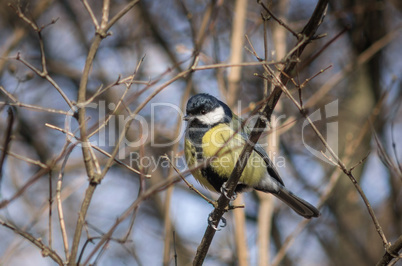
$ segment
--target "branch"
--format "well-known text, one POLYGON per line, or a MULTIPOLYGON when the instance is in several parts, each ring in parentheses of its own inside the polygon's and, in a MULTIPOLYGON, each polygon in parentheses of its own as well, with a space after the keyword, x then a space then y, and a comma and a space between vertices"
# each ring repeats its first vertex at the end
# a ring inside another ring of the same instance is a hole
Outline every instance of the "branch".
POLYGON ((64 174, 64 170, 67 163, 69 157, 76 145, 73 144, 67 149, 69 142, 66 142, 65 146, 66 152, 66 154, 61 167, 60 172, 58 176, 56 191, 56 195, 57 209, 59 217, 59 221, 62 237, 64 248, 66 259, 70 258, 69 257, 69 250, 68 239, 65 222, 64 219, 64 215, 62 205, 61 193, 62 185, 64 174))
MULTIPOLYGON (((98 165, 97 159, 91 155, 91 148, 89 144, 89 138, 87 134, 86 121, 86 113, 85 106, 81 106, 78 110, 78 120, 80 128, 80 133, 82 140, 82 150, 86 171, 90 182, 85 194, 85 197, 82 203, 73 240, 71 251, 71 256, 69 259, 69 265, 74 265, 76 259, 83 226, 85 221, 85 217, 94 192, 96 187, 100 181, 99 177, 101 173, 97 172, 95 174, 95 166, 98 165)), ((96 33, 87 56, 83 73, 79 86, 78 95, 78 104, 85 103, 86 101, 86 93, 89 76, 95 56, 102 40, 107 36, 107 32, 110 28, 114 24, 135 5, 139 1, 133 1, 131 2, 108 22, 110 2, 105 0, 103 5, 102 14, 102 19, 99 27, 96 28, 96 33)), ((89 6, 85 6, 86 8, 90 10, 89 6)))
MULTIPOLYGON (((269 96, 268 101, 262 112, 259 116, 253 129, 248 141, 245 145, 233 171, 229 179, 226 184, 227 188, 227 197, 222 194, 218 200, 218 207, 211 213, 212 223, 207 228, 203 238, 197 250, 196 256, 193 262, 193 265, 202 265, 216 231, 214 230, 212 226, 216 228, 224 213, 226 208, 230 201, 228 198, 232 196, 236 186, 245 167, 248 159, 255 145, 264 130, 260 130, 265 128, 282 93, 282 88, 278 85, 276 85, 271 95, 269 96)), ((312 16, 307 24, 301 32, 302 37, 296 45, 298 48, 291 53, 289 58, 291 59, 299 57, 304 49, 312 38, 322 21, 327 8, 328 0, 319 0, 312 16)), ((292 59, 285 67, 284 74, 281 74, 279 78, 283 84, 287 83, 296 64, 292 59)))
POLYGON ((46 79, 49 83, 53 85, 66 102, 71 109, 74 106, 67 96, 59 86, 50 76, 47 69, 45 50, 42 36, 41 32, 46 26, 54 24, 58 19, 52 20, 49 24, 39 27, 38 27, 34 21, 29 19, 25 16, 21 10, 19 5, 15 6, 9 3, 9 6, 13 8, 18 16, 29 25, 31 26, 33 30, 37 32, 39 40, 40 51, 41 55, 41 60, 42 70, 39 70, 29 63, 21 58, 19 52, 15 59, 21 62, 26 66, 36 73, 39 77, 46 79))
MULTIPOLYGON (((150 197, 155 194, 163 190, 177 182, 180 181, 180 177, 177 175, 172 175, 161 182, 150 187, 135 200, 127 209, 123 214, 118 217, 114 223, 107 232, 103 235, 101 239, 88 256, 83 265, 87 265, 92 256, 94 256, 98 251, 112 236, 118 225, 124 221, 142 202, 150 197)), ((191 170, 187 170, 182 173, 182 175, 189 174, 191 170)))
MULTIPOLYGON (((377 103, 375 107, 372 110, 372 112, 369 118, 363 126, 360 131, 356 138, 349 144, 341 154, 344 154, 342 160, 346 166, 357 156, 357 149, 361 144, 370 127, 370 124, 374 123, 378 117, 379 113, 375 111, 381 109, 383 105, 385 97, 382 97, 377 103)), ((272 262, 272 266, 276 266, 280 264, 286 253, 294 242, 294 240, 297 236, 307 224, 304 219, 288 237, 285 240, 276 255, 272 262)), ((329 181, 322 191, 318 205, 319 209, 328 199, 338 181, 342 172, 335 169, 329 176, 329 181)))
MULTIPOLYGON (((340 168, 350 179, 363 200, 365 204, 372 219, 376 229, 383 242, 383 247, 387 248, 389 244, 382 229, 376 216, 365 194, 352 173, 352 169, 346 167, 345 163, 341 161, 341 160, 338 156, 328 144, 322 135, 316 127, 312 121, 307 115, 304 108, 295 100, 288 90, 285 85, 281 83, 279 79, 276 79, 276 76, 272 75, 273 79, 272 82, 277 86, 279 86, 288 97, 296 106, 305 119, 308 121, 311 127, 314 131, 329 153, 333 157, 328 159, 340 168)), ((272 71, 267 67, 266 66, 267 71, 272 71)))
POLYGON ((387 263, 389 263, 395 258, 401 259, 401 254, 398 253, 402 250, 402 234, 394 243, 387 248, 385 253, 382 258, 376 265, 377 266, 383 266, 390 265, 387 263))
POLYGON ((6 134, 4 140, 3 148, 3 152, 0 158, 0 187, 1 187, 3 172, 3 166, 6 156, 8 153, 9 148, 11 141, 11 137, 12 129, 14 121, 14 116, 13 111, 11 107, 9 107, 8 112, 8 117, 7 121, 6 134))
POLYGON ((269 15, 271 17, 276 21, 278 22, 278 24, 282 26, 287 30, 293 35, 297 38, 299 38, 299 34, 298 34, 294 31, 285 23, 280 19, 274 15, 268 7, 260 0, 258 1, 257 1, 269 15))
POLYGON ((8 223, 1 220, 0 219, 0 224, 9 229, 13 231, 29 241, 42 250, 42 256, 46 257, 48 256, 54 260, 54 261, 60 265, 64 265, 62 260, 55 251, 49 248, 49 247, 42 243, 41 239, 38 239, 33 236, 32 235, 21 230, 8 223))
MULTIPOLYGON (((38 165, 43 168, 41 169, 37 172, 20 188, 15 193, 10 199, 5 199, 1 201, 0 202, 0 209, 4 208, 9 204, 21 196, 30 186, 36 182, 44 175, 48 174, 57 164, 64 156, 66 151, 64 147, 61 151, 61 152, 45 165, 41 163, 42 164, 38 164, 38 165)), ((30 160, 32 161, 27 161, 27 162, 36 164, 35 163, 35 161, 30 160)))

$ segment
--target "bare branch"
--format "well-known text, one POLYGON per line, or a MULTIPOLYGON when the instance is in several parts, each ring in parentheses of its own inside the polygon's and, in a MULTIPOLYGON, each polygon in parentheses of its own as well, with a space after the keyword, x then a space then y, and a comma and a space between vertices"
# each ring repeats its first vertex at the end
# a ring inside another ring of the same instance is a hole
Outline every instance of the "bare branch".
POLYGON ((389 264, 394 258, 396 261, 402 258, 400 252, 402 249, 402 236, 398 236, 400 237, 391 245, 387 248, 385 253, 382 258, 376 265, 377 266, 386 266, 391 264, 389 264))
POLYGON ((106 31, 110 29, 115 23, 129 11, 140 1, 138 0, 133 0, 127 4, 122 10, 111 19, 110 20, 107 24, 105 28, 106 31))
POLYGON ((216 202, 210 199, 204 195, 199 191, 191 184, 186 180, 186 179, 180 172, 177 168, 171 161, 169 157, 165 154, 166 155, 162 157, 164 158, 168 161, 170 165, 176 172, 185 183, 188 187, 191 191, 192 190, 202 198, 210 204, 215 207, 216 207, 216 202))
POLYGON ((94 24, 96 29, 99 28, 99 24, 97 20, 95 15, 94 14, 92 9, 88 3, 87 0, 84 0, 82 1, 85 8, 88 12, 94 24))
POLYGON ((260 0, 257 1, 269 15, 271 17, 287 30, 298 39, 300 38, 299 34, 294 31, 280 19, 276 17, 264 3, 260 0))
MULTIPOLYGON (((71 109, 73 106, 71 102, 67 96, 59 86, 49 75, 47 70, 45 53, 44 49, 44 45, 41 33, 42 29, 46 26, 39 27, 31 20, 26 17, 22 12, 19 6, 15 7, 10 4, 8 5, 14 8, 18 16, 23 20, 29 25, 37 32, 39 39, 39 43, 41 55, 41 59, 42 71, 39 70, 29 63, 21 58, 18 52, 16 59, 21 62, 33 71, 39 76, 45 79, 53 85, 66 102, 71 109)), ((58 20, 53 20, 48 25, 54 24, 58 20)))
POLYGON ((11 137, 12 129, 14 121, 14 114, 12 108, 9 108, 8 110, 8 114, 5 138, 4 139, 2 151, 3 151, 0 157, 0 186, 1 188, 3 173, 3 167, 6 156, 8 153, 9 148, 11 141, 11 137))
POLYGON ((39 248, 42 252, 42 256, 46 257, 48 256, 54 260, 54 261, 60 265, 64 265, 63 261, 56 252, 44 244, 43 244, 41 239, 36 238, 30 234, 25 232, 2 220, 0 220, 0 224, 5 227, 11 230, 29 241, 39 248))
MULTIPOLYGON (((281 82, 279 79, 275 80, 276 86, 279 86, 283 91, 293 102, 300 112, 305 118, 309 123, 311 127, 314 131, 320 140, 324 145, 334 159, 334 163, 348 176, 354 185, 364 202, 372 219, 377 231, 383 242, 383 246, 386 248, 389 244, 374 212, 368 200, 360 186, 351 172, 351 170, 346 168, 345 164, 342 162, 338 156, 328 144, 325 139, 308 116, 306 114, 303 107, 299 105, 299 104, 293 97, 287 89, 281 82)), ((275 75, 273 78, 276 79, 275 75)))
MULTIPOLYGON (((375 121, 378 116, 378 112, 375 111, 376 109, 381 107, 384 101, 380 100, 374 108, 370 119, 366 121, 366 122, 360 131, 359 134, 345 149, 343 158, 341 159, 345 164, 349 164, 356 155, 356 151, 358 146, 360 146, 362 142, 370 127, 370 121, 375 121)), ((298 226, 285 240, 283 244, 272 262, 272 266, 276 266, 280 264, 286 253, 294 242, 295 237, 300 234, 301 230, 300 231, 299 226, 303 228, 307 226, 306 220, 303 220, 298 226)), ((329 177, 329 181, 322 193, 319 202, 318 207, 323 206, 324 202, 326 202, 332 192, 340 177, 342 173, 335 168, 332 173, 329 177)))
POLYGON ((69 258, 69 248, 67 232, 65 223, 63 210, 62 205, 61 194, 64 171, 66 165, 69 157, 76 145, 73 144, 68 147, 69 143, 68 142, 65 144, 66 154, 61 167, 57 182, 56 195, 57 207, 59 218, 59 220, 62 236, 64 248, 66 260, 69 258))
MULTIPOLYGON (((255 144, 259 138, 262 132, 261 130, 252 130, 249 140, 246 144, 241 153, 234 169, 229 179, 226 184, 227 188, 227 197, 222 194, 218 200, 218 207, 211 213, 212 223, 208 227, 198 248, 196 256, 193 262, 194 265, 202 265, 216 231, 211 227, 213 226, 217 227, 220 220, 225 211, 225 207, 229 204, 229 198, 232 196, 239 179, 255 144)), ((301 54, 307 44, 306 40, 311 39, 321 23, 327 7, 328 1, 326 0, 322 0, 317 3, 316 8, 312 16, 302 32, 304 38, 296 46, 298 49, 293 52, 290 58, 297 57, 301 54)), ((277 85, 269 97, 267 103, 257 121, 253 129, 261 129, 266 127, 266 123, 270 118, 275 107, 281 95, 282 89, 277 85)), ((289 76, 297 63, 289 62, 283 71, 289 76)), ((281 74, 280 79, 285 85, 289 79, 281 74)))

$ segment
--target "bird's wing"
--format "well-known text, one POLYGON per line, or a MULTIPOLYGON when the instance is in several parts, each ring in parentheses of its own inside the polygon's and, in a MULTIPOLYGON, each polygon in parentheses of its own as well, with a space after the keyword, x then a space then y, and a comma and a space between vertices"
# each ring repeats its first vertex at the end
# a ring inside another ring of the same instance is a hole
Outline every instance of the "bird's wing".
MULTIPOLYGON (((254 151, 262 157, 267 165, 267 170, 269 175, 279 182, 280 184, 284 186, 284 182, 283 181, 279 175, 273 163, 270 159, 266 152, 259 144, 255 144, 254 149, 254 151)), ((234 114, 233 114, 231 122, 231 125, 232 129, 243 137, 243 139, 248 140, 251 131, 248 127, 244 125, 242 130, 242 128, 243 120, 234 114)))

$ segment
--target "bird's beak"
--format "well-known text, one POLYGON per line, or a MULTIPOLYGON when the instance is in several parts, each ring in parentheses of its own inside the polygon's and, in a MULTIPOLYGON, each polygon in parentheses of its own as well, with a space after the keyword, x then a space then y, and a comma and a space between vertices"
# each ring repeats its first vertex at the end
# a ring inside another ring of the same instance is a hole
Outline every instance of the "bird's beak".
POLYGON ((189 115, 185 115, 183 118, 184 121, 188 121, 190 118, 190 116, 189 115))

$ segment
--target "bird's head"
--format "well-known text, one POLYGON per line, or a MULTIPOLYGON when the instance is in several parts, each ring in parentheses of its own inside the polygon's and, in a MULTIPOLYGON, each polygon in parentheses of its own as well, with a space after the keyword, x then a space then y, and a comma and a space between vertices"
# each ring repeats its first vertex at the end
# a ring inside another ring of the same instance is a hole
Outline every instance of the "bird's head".
POLYGON ((228 106, 213 96, 205 93, 201 93, 193 96, 188 100, 186 110, 186 115, 183 119, 187 121, 192 121, 206 125, 211 126, 220 123, 225 123, 230 122, 232 117, 232 113, 228 106))

